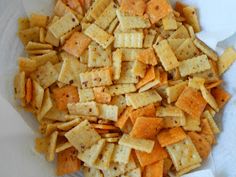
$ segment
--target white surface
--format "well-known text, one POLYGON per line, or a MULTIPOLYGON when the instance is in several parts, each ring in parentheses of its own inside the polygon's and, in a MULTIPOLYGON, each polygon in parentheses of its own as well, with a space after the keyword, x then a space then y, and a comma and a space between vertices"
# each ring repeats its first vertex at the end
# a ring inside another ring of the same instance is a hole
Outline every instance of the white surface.
MULTIPOLYGON (((16 36, 17 26, 17 17, 26 15, 24 9, 20 0, 0 0, 0 32, 1 30, 0 41, 0 94, 7 102, 0 98, 0 110, 2 117, 0 127, 0 138, 1 142, 0 151, 0 176, 17 177, 40 177, 42 176, 47 177, 54 176, 54 170, 53 165, 46 162, 43 157, 35 153, 33 149, 34 144, 33 139, 35 135, 32 130, 36 130, 37 125, 31 115, 22 111, 21 109, 17 108, 13 98, 13 90, 12 83, 16 68, 17 62, 17 57, 23 54, 23 48, 16 36)), ((236 162, 236 131, 235 127, 236 123, 236 76, 236 64, 225 74, 225 87, 233 96, 230 101, 222 112, 223 118, 219 115, 218 122, 221 126, 222 132, 217 139, 218 143, 214 148, 213 153, 213 157, 208 160, 201 169, 211 169, 215 177, 236 177, 236 170, 235 166, 236 162)), ((203 31, 199 36, 212 47, 216 47, 217 42, 229 37, 236 31, 236 11, 234 11, 236 4, 236 0, 209 0, 205 1, 201 0, 185 0, 188 4, 192 4, 200 8, 200 14, 201 24, 203 31)), ((26 7, 28 12, 36 10, 39 12, 47 10, 49 8, 42 7, 40 2, 49 2, 53 2, 49 0, 22 0, 28 2, 26 7)), ((223 48, 236 44, 236 34, 233 37, 218 44, 217 50, 220 54, 223 48)), ((197 174, 198 177, 209 177, 209 171, 202 171, 197 174)), ((186 175, 184 177, 194 177, 197 175, 193 173, 192 176, 186 175)))

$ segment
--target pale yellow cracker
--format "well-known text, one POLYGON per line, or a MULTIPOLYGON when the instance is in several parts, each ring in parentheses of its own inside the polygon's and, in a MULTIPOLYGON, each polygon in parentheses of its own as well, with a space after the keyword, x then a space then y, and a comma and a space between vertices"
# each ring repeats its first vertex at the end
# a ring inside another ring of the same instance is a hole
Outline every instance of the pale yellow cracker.
POLYGON ((162 21, 164 29, 165 30, 176 30, 177 28, 177 23, 174 17, 173 13, 170 13, 170 14, 163 18, 162 21))
POLYGON ((153 103, 159 102, 163 99, 162 98, 155 90, 151 90, 147 91, 139 93, 133 93, 127 94, 127 98, 134 109, 136 109, 147 105, 153 103))
POLYGON ((193 41, 195 45, 195 46, 208 56, 210 58, 215 61, 219 60, 218 59, 218 57, 216 53, 204 43, 200 40, 197 38, 193 41))
POLYGON ((70 121, 63 123, 60 124, 56 127, 59 129, 65 131, 67 131, 76 126, 82 121, 81 119, 77 118, 78 119, 74 119, 70 121))
POLYGON ((94 93, 92 88, 87 88, 89 89, 79 89, 79 92, 80 102, 86 102, 93 101, 95 98, 94 93))
POLYGON ((26 44, 30 41, 37 42, 39 42, 39 27, 33 27, 31 28, 30 28, 20 31, 19 34, 18 34, 21 41, 24 45, 28 45, 26 44))
POLYGON ((216 134, 220 133, 220 130, 213 117, 207 109, 206 111, 204 111, 202 116, 206 118, 207 119, 214 134, 216 134))
POLYGON ((147 65, 137 60, 135 62, 134 60, 134 65, 132 69, 132 71, 135 76, 139 76, 139 77, 143 78, 146 72, 147 65))
POLYGON ((25 72, 21 72, 19 73, 15 76, 14 83, 14 88, 15 96, 16 98, 20 98, 20 99, 25 97, 25 85, 26 83, 25 72))
POLYGON ((204 86, 205 80, 204 78, 198 77, 192 77, 194 78, 189 78, 188 86, 198 90, 200 90, 200 87, 203 86, 204 86))
POLYGON ((167 99, 168 103, 171 103, 177 100, 179 96, 187 85, 187 83, 185 82, 181 82, 177 84, 166 88, 167 99))
POLYGON ((159 44, 154 46, 154 48, 165 70, 168 71, 175 68, 179 66, 179 63, 174 53, 168 43, 167 40, 162 40, 159 44))
POLYGON ((106 48, 113 42, 114 38, 114 37, 95 24, 91 24, 84 32, 84 33, 100 45, 104 48, 106 48))
POLYGON ((60 17, 66 14, 66 13, 70 13, 71 11, 71 9, 62 1, 64 0, 58 0, 56 4, 55 5, 54 10, 53 10, 55 14, 56 15, 60 17))
POLYGON ((138 92, 141 93, 139 92, 143 92, 153 88, 159 84, 160 82, 160 80, 158 79, 156 79, 152 81, 141 87, 138 92))
POLYGON ((236 51, 232 48, 227 48, 221 56, 220 56, 218 61, 217 62, 218 67, 219 75, 223 74, 234 62, 236 59, 236 51))
POLYGON ((56 147, 55 152, 58 153, 64 151, 64 150, 69 148, 72 147, 72 146, 73 145, 68 142, 64 142, 66 143, 61 144, 56 147))
POLYGON ((185 116, 180 116, 182 117, 164 117, 163 120, 164 124, 163 127, 166 128, 172 128, 176 127, 185 126, 186 124, 186 120, 185 116))
POLYGON ((168 39, 168 42, 172 50, 174 51, 186 40, 184 39, 180 39, 182 38, 178 39, 168 39))
POLYGON ((66 133, 65 136, 68 140, 78 151, 80 153, 84 152, 86 149, 90 147, 94 144, 99 140, 101 139, 100 135, 92 128, 91 129, 90 123, 86 120, 85 120, 78 125, 66 133), (81 138, 78 138, 79 137, 81 138))
POLYGON ((116 17, 116 13, 117 5, 113 2, 111 2, 102 13, 97 19, 95 22, 95 24, 102 28, 103 30, 107 29, 112 22, 116 17))
POLYGON ((70 113, 71 114, 76 115, 93 116, 98 116, 99 114, 99 110, 97 106, 96 102, 87 102, 83 103, 69 103, 67 106, 70 113))
POLYGON ((79 22, 76 16, 71 13, 67 13, 69 14, 66 14, 57 21, 54 23, 49 27, 49 31, 57 38, 59 38, 63 35, 71 30, 79 24, 79 22))
POLYGON ((201 166, 201 163, 197 163, 197 164, 192 165, 183 169, 182 169, 176 173, 176 177, 181 177, 182 175, 187 173, 201 166))
POLYGON ((127 164, 129 161, 129 160, 131 153, 131 148, 126 146, 120 145, 115 145, 115 146, 112 157, 112 161, 115 162, 127 164))
POLYGON ((178 38, 182 39, 185 39, 190 37, 188 31, 184 25, 182 25, 168 38, 171 39, 180 39, 178 38))
POLYGON ((121 28, 126 30, 128 29, 132 29, 149 28, 151 25, 149 19, 142 16, 132 16, 123 12, 119 10, 116 10, 117 17, 120 23, 121 27, 121 28))
POLYGON ((218 112, 219 110, 218 104, 217 103, 215 99, 210 92, 206 89, 204 85, 203 84, 200 88, 202 95, 205 100, 214 110, 218 112))
POLYGON ((112 155, 115 145, 112 143, 107 143, 103 149, 101 153, 101 157, 100 155, 99 158, 96 160, 95 164, 96 168, 98 168, 102 170, 105 170, 109 168, 111 160, 112 155))
POLYGON ((182 77, 192 74, 197 73, 204 71, 205 71, 211 68, 211 66, 206 55, 202 55, 197 57, 196 57, 180 62, 179 69, 180 73, 182 77))
POLYGON ((121 84, 129 84, 136 83, 138 82, 138 78, 136 77, 132 71, 132 70, 134 66, 134 62, 122 62, 121 68, 121 72, 119 80, 118 80, 114 83, 121 84))
POLYGON ((37 115, 38 122, 39 121, 41 121, 47 113, 53 106, 52 100, 50 94, 49 89, 46 89, 44 93, 44 97, 43 100, 42 105, 37 115))
POLYGON ((189 131, 201 131, 200 122, 200 118, 193 117, 188 114, 186 114, 186 122, 184 126, 183 127, 184 130, 189 131))
POLYGON ((121 50, 122 54, 122 60, 123 62, 128 61, 134 61, 136 60, 138 55, 140 54, 138 53, 144 49, 134 49, 122 48, 118 49, 121 50))
POLYGON ((144 35, 142 32, 129 32, 125 33, 125 32, 123 33, 115 33, 115 37, 114 46, 116 48, 123 48, 121 47, 128 48, 141 48, 143 47, 143 43, 144 35))
POLYGON ((180 60, 185 60, 193 57, 198 55, 199 53, 198 49, 195 46, 192 41, 193 40, 189 38, 187 39, 175 50, 175 54, 178 59, 178 60, 182 61, 180 60))
POLYGON ((111 72, 110 68, 102 68, 104 69, 100 69, 89 71, 91 72, 80 73, 80 75, 79 75, 82 87, 83 88, 89 88, 97 86, 104 86, 111 85, 112 83, 112 79, 111 72))
POLYGON ((119 141, 118 144, 120 145, 127 146, 136 150, 137 150, 149 153, 151 152, 154 146, 155 142, 151 140, 144 139, 138 138, 134 138, 127 134, 123 134, 123 135, 119 141))
POLYGON ((91 43, 88 48, 88 67, 108 67, 112 65, 111 56, 111 49, 109 47, 105 49, 102 48, 102 47, 95 43, 91 43))
POLYGON ((93 165, 98 158, 100 153, 101 153, 105 145, 105 139, 103 139, 99 140, 96 144, 92 145, 89 149, 87 149, 82 153, 78 153, 78 156, 77 157, 84 162, 89 165, 93 165))
POLYGON ((33 94, 32 101, 31 103, 33 108, 37 111, 39 111, 42 105, 44 94, 44 89, 35 81, 33 81, 33 94))
POLYGON ((107 30, 108 33, 112 34, 117 26, 119 22, 117 18, 115 18, 111 23, 107 30))
POLYGON ((50 137, 49 144, 46 156, 46 159, 51 162, 52 161, 54 160, 55 156, 56 143, 57 143, 58 132, 56 131, 52 133, 50 137))
POLYGON ((41 66, 34 72, 30 75, 32 79, 37 81, 44 89, 48 87, 53 84, 53 83, 57 81, 58 75, 58 73, 55 68, 52 64, 53 63, 47 62, 46 64, 41 66))
POLYGON ((83 175, 86 177, 104 177, 101 171, 98 169, 90 167, 83 167, 83 171, 82 169, 83 173, 83 175))
POLYGON ((32 60, 28 58, 26 58, 20 57, 18 61, 18 64, 20 71, 23 71, 27 73, 30 72, 28 73, 35 71, 37 69, 37 65, 36 61, 32 60))
POLYGON ((196 164, 201 163, 202 160, 197 151, 194 145, 189 137, 187 137, 187 138, 175 144, 169 145, 166 147, 169 154, 175 167, 177 171, 179 171, 183 169, 196 164))
POLYGON ((116 50, 116 51, 112 53, 112 57, 113 67, 112 65, 113 69, 113 78, 114 80, 118 80, 120 77, 121 73, 121 69, 122 63, 121 65, 122 61, 122 51, 119 49, 116 50))
POLYGON ((59 61, 56 51, 51 51, 46 54, 38 56, 34 56, 30 57, 33 61, 37 61, 36 62, 37 67, 41 66, 47 63, 48 62, 52 62, 50 63, 55 64, 59 62, 59 61))
POLYGON ((35 42, 29 41, 25 48, 25 49, 29 50, 44 49, 52 49, 53 48, 52 45, 48 44, 46 44, 35 42))
POLYGON ((71 82, 73 86, 74 85, 80 88, 81 86, 79 74, 87 71, 88 68, 87 65, 81 63, 75 58, 70 56, 66 56, 65 58, 62 56, 64 59, 61 70, 58 77, 58 81, 59 81, 65 84, 70 84, 71 82))
POLYGON ((114 105, 101 104, 97 104, 99 111, 99 117, 100 117, 107 120, 117 121, 118 117, 118 106, 114 105))
POLYGON ((200 25, 199 22, 197 13, 195 8, 189 6, 184 8, 183 9, 183 13, 187 23, 191 25, 196 33, 201 31, 200 25))

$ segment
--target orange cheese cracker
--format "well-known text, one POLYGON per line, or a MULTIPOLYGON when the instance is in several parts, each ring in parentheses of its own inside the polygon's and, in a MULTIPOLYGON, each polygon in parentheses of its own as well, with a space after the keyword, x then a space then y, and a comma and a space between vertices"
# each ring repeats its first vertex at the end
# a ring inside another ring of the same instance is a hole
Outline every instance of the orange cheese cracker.
POLYGON ((211 93, 215 99, 220 109, 221 108, 228 102, 228 101, 231 97, 231 95, 222 88, 220 87, 215 87, 217 88, 213 88, 211 92, 211 93))
POLYGON ((178 142, 186 138, 186 134, 185 133, 181 127, 175 127, 175 128, 164 130, 163 130, 158 134, 157 138, 161 146, 164 147, 168 145, 170 145, 178 142))
POLYGON ((139 15, 139 16, 143 15, 144 12, 146 8, 146 4, 144 0, 122 0, 121 3, 120 7, 121 11, 127 12, 128 14, 133 15, 139 15))
POLYGON ((159 162, 146 166, 144 173, 144 177, 163 177, 163 172, 164 162, 165 161, 161 160, 159 162))

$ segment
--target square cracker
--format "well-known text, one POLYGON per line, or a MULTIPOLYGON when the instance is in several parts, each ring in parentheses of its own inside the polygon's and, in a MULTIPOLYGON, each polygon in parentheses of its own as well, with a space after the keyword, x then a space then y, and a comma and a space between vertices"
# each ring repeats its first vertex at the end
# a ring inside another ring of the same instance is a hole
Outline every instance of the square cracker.
POLYGON ((79 97, 78 92, 76 87, 69 85, 68 85, 61 88, 56 88, 52 90, 54 101, 55 99, 55 103, 58 109, 62 111, 66 111, 67 109, 67 104, 70 103, 75 103, 79 101, 79 97))
POLYGON ((150 117, 138 117, 135 122, 133 127, 130 133, 131 136, 136 138, 153 139, 154 139, 163 126, 163 122, 162 118, 150 117), (148 127, 148 129, 145 128, 148 127))
POLYGON ((95 167, 99 169, 104 170, 108 169, 110 165, 113 151, 115 146, 115 144, 111 143, 107 143, 103 149, 101 153, 95 163, 95 167))
POLYGON ((19 34, 18 34, 21 41, 24 45, 27 45, 29 41, 35 42, 39 42, 39 27, 34 27, 30 28, 20 31, 19 34))
POLYGON ((188 6, 184 8, 183 9, 183 13, 187 23, 193 27, 195 33, 200 32, 201 30, 199 22, 197 13, 195 8, 188 6))
POLYGON ((231 95, 222 88, 221 87, 217 87, 212 89, 211 93, 215 99, 219 108, 221 108, 228 102, 231 97, 231 95))
POLYGON ((164 159, 168 157, 167 151, 163 148, 160 145, 157 141, 156 141, 153 149, 151 153, 148 153, 135 150, 136 155, 139 162, 142 168, 143 167, 149 165, 164 159))
POLYGON ((86 120, 85 120, 78 125, 66 133, 65 136, 68 140, 78 151, 78 153, 82 153, 83 152, 88 148, 90 148, 93 144, 97 143, 97 141, 101 139, 100 135, 92 128, 91 129, 90 123, 86 120), (79 137, 81 138, 78 138, 79 137))
POLYGON ((68 109, 70 114, 75 115, 93 116, 98 116, 99 114, 99 110, 97 105, 96 102, 87 102, 83 103, 71 103, 67 104, 68 109))
POLYGON ((129 116, 133 124, 135 124, 136 119, 139 117, 155 117, 156 111, 155 105, 153 104, 149 104, 149 105, 142 107, 138 109, 134 110, 131 112, 130 112, 129 116))
POLYGON ((169 38, 170 39, 185 39, 190 37, 188 31, 184 25, 181 25, 174 33, 173 32, 169 38))
POLYGON ((179 83, 178 83, 172 86, 170 86, 166 88, 167 100, 168 103, 171 103, 176 101, 184 89, 187 85, 187 83, 185 82, 181 82, 179 83))
POLYGON ((202 96, 197 90, 190 87, 186 87, 181 94, 175 104, 178 107, 189 114, 194 117, 200 117, 203 111, 204 110, 207 103, 206 102, 202 96))
POLYGON ((36 26, 46 28, 46 27, 48 20, 48 16, 43 15, 34 13, 32 13, 30 17, 29 22, 31 27, 35 27, 36 26))
POLYGON ((89 88, 99 86, 104 86, 111 85, 112 83, 112 77, 110 68, 101 68, 103 69, 98 69, 83 73, 80 73, 80 79, 82 87, 83 88, 89 88))
POLYGON ((194 43, 193 43, 191 38, 186 39, 175 51, 175 54, 178 59, 178 60, 182 61, 180 60, 185 60, 193 57, 198 55, 199 53, 198 49, 195 47, 194 43))
POLYGON ((80 102, 86 102, 93 101, 95 98, 95 96, 92 88, 87 88, 89 89, 79 89, 79 92, 80 102))
POLYGON ((220 56, 218 61, 217 62, 218 67, 219 75, 223 74, 234 62, 236 59, 236 53, 235 49, 231 48, 227 48, 221 56, 220 56))
POLYGON ((172 12, 172 8, 168 1, 166 0, 150 0, 147 4, 147 6, 146 11, 149 17, 152 24, 156 23, 157 22, 161 19, 167 15, 171 12, 172 12))
POLYGON ((107 47, 109 48, 104 49, 100 46, 94 42, 90 44, 88 48, 88 67, 108 67, 112 65, 111 56, 111 48, 107 47))
POLYGON ((134 138, 127 134, 123 134, 121 138, 118 143, 120 145, 122 145, 127 146, 136 150, 142 151, 144 152, 151 153, 152 150, 154 146, 155 142, 151 140, 144 139, 138 138, 134 138))
POLYGON ((143 15, 144 11, 145 11, 146 5, 144 0, 123 0, 125 1, 121 1, 121 3, 120 7, 121 11, 128 13, 130 15, 139 15, 139 16, 143 15))
POLYGON ((154 48, 165 70, 168 71, 173 69, 179 66, 179 63, 174 53, 168 43, 167 40, 162 40, 158 45, 154 45, 154 48))
POLYGON ((130 103, 134 109, 136 109, 147 105, 153 103, 159 102, 163 99, 162 98, 155 90, 149 90, 144 92, 138 93, 133 93, 127 94, 127 97, 130 103))
POLYGON ((126 164, 128 163, 130 158, 131 152, 132 149, 129 147, 121 145, 115 145, 115 146, 112 157, 112 161, 115 162, 126 164))
POLYGON ((103 139, 99 140, 96 144, 92 145, 89 149, 87 149, 83 152, 82 153, 78 153, 78 156, 77 157, 85 163, 89 165, 93 165, 98 158, 100 153, 101 153, 103 148, 104 148, 105 144, 105 139, 103 139))
POLYGON ((164 160, 160 160, 160 161, 150 165, 146 166, 144 172, 144 177, 162 177, 163 175, 164 164, 164 160))
POLYGON ((162 126, 165 128, 171 128, 178 127, 186 125, 186 120, 185 116, 180 116, 182 117, 164 117, 163 120, 164 125, 162 126))
POLYGON ((44 89, 50 86, 55 82, 57 81, 58 77, 58 73, 54 66, 49 62, 45 63, 47 64, 41 66, 34 72, 30 75, 32 79, 38 82, 44 89))
POLYGON ((61 69, 59 73, 58 80, 59 81, 65 84, 71 84, 80 88, 81 88, 81 86, 79 74, 87 71, 88 68, 87 65, 81 63, 75 58, 69 55, 64 57, 63 63, 61 69))
POLYGON ((105 87, 94 87, 93 90, 95 101, 98 103, 102 103, 106 104, 110 103, 112 98, 111 94, 107 91, 105 87))
POLYGON ((113 121, 117 121, 118 117, 118 106, 114 105, 100 104, 96 104, 98 105, 99 113, 99 117, 103 118, 104 119, 113 121))
POLYGON ((121 67, 121 71, 119 80, 116 81, 116 83, 121 84, 131 84, 136 83, 138 82, 138 78, 132 71, 134 66, 134 62, 122 62, 121 67))
POLYGON ((105 49, 113 42, 114 38, 114 37, 95 24, 92 24, 83 32, 93 40, 103 47, 105 49))
POLYGON ((175 144, 169 145, 166 147, 169 154, 175 167, 177 171, 179 171, 185 168, 196 164, 201 163, 202 160, 200 156, 190 138, 190 137, 185 138, 185 139, 175 144))
POLYGON ((175 127, 175 128, 163 130, 158 134, 157 138, 159 142, 162 147, 165 147, 169 145, 174 144, 186 138, 186 134, 185 133, 181 127, 175 127))
POLYGON ((73 173, 79 170, 80 168, 80 163, 79 158, 78 160, 76 156, 77 150, 73 147, 69 147, 71 148, 65 149, 65 150, 58 153, 57 158, 57 162, 56 173, 58 176, 62 176, 68 174, 73 173))
POLYGON ((203 137, 197 133, 195 132, 189 132, 188 135, 191 139, 197 150, 202 159, 207 159, 208 155, 209 155, 211 150, 211 146, 207 140, 203 137))
POLYGON ((106 89, 108 89, 108 93, 109 93, 113 96, 125 94, 133 92, 137 91, 136 90, 136 88, 134 84, 117 84, 115 85, 110 86, 106 89))
POLYGON ((187 131, 201 131, 200 122, 200 118, 193 117, 188 114, 184 114, 187 116, 185 116, 186 118, 186 122, 184 126, 183 127, 184 130, 187 131))
POLYGON ((157 63, 157 57, 155 55, 153 48, 150 48, 142 50, 138 53, 137 60, 138 60, 145 64, 149 64, 154 66, 157 65, 158 61, 157 63))
POLYGON ((203 72, 201 71, 205 71, 211 68, 210 62, 209 61, 206 55, 203 55, 195 57, 182 61, 181 63, 180 61, 179 68, 180 74, 182 77, 186 77, 185 76, 193 74, 203 72))
POLYGON ((162 19, 163 26, 164 30, 176 30, 177 28, 177 23, 173 13, 171 13, 169 14, 162 19))
POLYGON ((64 50, 74 56, 79 57, 81 56, 88 46, 90 44, 91 40, 91 39, 82 33, 80 32, 74 32, 71 36, 65 43, 63 47, 63 51, 64 50))

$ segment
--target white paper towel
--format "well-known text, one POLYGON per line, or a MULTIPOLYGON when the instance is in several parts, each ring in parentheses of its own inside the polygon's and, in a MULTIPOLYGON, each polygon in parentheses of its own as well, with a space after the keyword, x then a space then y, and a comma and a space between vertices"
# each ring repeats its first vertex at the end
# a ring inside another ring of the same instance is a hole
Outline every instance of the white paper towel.
MULTIPOLYGON (((26 113, 18 107, 13 97, 13 88, 12 84, 14 75, 17 67, 17 57, 23 54, 23 48, 16 36, 17 26, 17 17, 26 15, 22 4, 20 0, 0 0, 0 29, 1 33, 0 38, 0 95, 11 104, 6 103, 0 99, 0 110, 3 114, 1 115, 7 115, 1 120, 8 124, 0 124, 3 133, 0 133, 0 140, 4 145, 0 147, 0 156, 7 160, 0 160, 0 176, 23 176, 27 177, 54 176, 53 172, 53 167, 48 164, 42 157, 36 154, 33 149, 33 138, 34 134, 19 120, 23 118, 28 125, 32 130, 36 130, 37 124, 29 113, 26 113), (17 170, 20 164, 23 170, 17 170), (7 158, 11 151, 11 158, 7 158), (11 164, 11 171, 8 168, 11 164), (20 162, 24 159, 23 163, 20 162)), ((233 96, 223 111, 219 114, 217 120, 221 126, 222 132, 218 138, 218 143, 214 148, 212 156, 204 164, 200 169, 211 169, 196 172, 183 176, 185 177, 210 177, 212 171, 215 177, 236 177, 236 153, 235 149, 236 145, 236 130, 234 125, 236 125, 236 97, 236 77, 234 77, 236 69, 235 63, 230 70, 224 76, 226 88, 233 96), (222 114, 223 119, 220 118, 222 114)), ((236 4, 236 0, 209 0, 205 1, 201 0, 183 0, 187 4, 191 4, 198 7, 201 24, 203 31, 198 36, 205 42, 220 53, 222 52, 222 49, 236 44, 236 35, 230 38, 236 30, 236 12, 233 11, 236 4)), ((26 3, 25 7, 28 13, 35 12, 49 12, 52 5, 52 0, 22 0, 26 3)))

